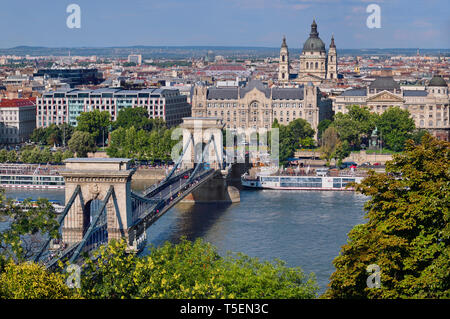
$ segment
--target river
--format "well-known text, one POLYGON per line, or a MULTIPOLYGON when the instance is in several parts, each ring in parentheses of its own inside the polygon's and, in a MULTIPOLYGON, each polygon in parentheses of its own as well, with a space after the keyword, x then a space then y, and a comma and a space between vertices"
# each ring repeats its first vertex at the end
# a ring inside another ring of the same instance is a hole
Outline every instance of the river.
MULTIPOLYGON (((242 190, 241 195, 241 202, 229 205, 217 204, 179 204, 166 213, 163 217, 148 229, 147 238, 149 244, 159 245, 166 241, 177 243, 183 235, 191 240, 202 238, 217 247, 220 254, 224 255, 228 252, 241 252, 253 257, 270 261, 276 258, 283 260, 291 267, 299 266, 307 273, 314 272, 322 294, 325 290, 331 274, 334 270, 333 259, 339 254, 340 248, 347 240, 347 234, 355 224, 365 223, 363 205, 367 197, 353 192, 341 191, 308 191, 242 190)), ((6 189, 6 197, 19 198, 31 197, 35 199, 41 197, 64 202, 64 190, 35 190, 29 191, 6 189)))

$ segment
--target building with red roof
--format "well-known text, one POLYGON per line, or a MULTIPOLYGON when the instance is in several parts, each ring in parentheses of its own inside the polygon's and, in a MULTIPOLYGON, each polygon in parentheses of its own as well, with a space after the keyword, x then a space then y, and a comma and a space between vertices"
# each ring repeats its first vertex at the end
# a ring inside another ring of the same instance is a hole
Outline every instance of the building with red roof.
POLYGON ((0 102, 0 144, 17 144, 22 143, 28 140, 31 134, 36 127, 36 106, 32 99, 2 99, 0 102))

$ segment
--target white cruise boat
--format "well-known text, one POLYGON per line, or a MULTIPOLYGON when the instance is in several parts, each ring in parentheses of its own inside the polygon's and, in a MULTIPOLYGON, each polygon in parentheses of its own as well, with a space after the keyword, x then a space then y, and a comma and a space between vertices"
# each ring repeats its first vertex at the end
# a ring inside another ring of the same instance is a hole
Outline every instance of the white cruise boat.
POLYGON ((353 172, 345 173, 339 176, 329 176, 326 174, 324 169, 318 169, 315 174, 310 174, 302 175, 297 171, 290 174, 284 172, 271 174, 266 171, 258 173, 253 177, 246 173, 241 177, 241 182, 243 186, 247 188, 266 189, 289 190, 329 190, 334 191, 355 190, 351 187, 346 187, 348 184, 353 182, 360 183, 364 176, 356 176, 357 174, 353 172))

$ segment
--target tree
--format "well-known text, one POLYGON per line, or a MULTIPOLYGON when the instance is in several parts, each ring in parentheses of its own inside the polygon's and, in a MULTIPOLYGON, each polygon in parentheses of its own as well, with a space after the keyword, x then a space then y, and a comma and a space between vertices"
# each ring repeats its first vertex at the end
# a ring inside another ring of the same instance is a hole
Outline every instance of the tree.
POLYGON ((58 152, 53 153, 52 160, 53 163, 62 163, 63 159, 63 153, 60 151, 56 151, 58 152))
POLYGON ((83 132, 87 132, 91 134, 97 144, 103 143, 103 138, 107 136, 109 130, 109 126, 111 125, 110 119, 110 115, 108 111, 100 111, 96 109, 93 111, 87 112, 83 112, 78 116, 77 120, 78 124, 76 130, 83 132))
POLYGON ((66 144, 71 137, 74 131, 74 127, 66 123, 59 125, 52 124, 47 127, 36 128, 30 136, 30 140, 37 143, 44 145, 59 145, 66 144))
POLYGON ((70 289, 66 284, 64 275, 60 273, 49 273, 43 266, 33 263, 24 263, 17 265, 11 262, 6 265, 4 272, 0 274, 0 299, 60 299, 75 298, 79 297, 75 289, 70 289))
POLYGON ((178 141, 171 139, 172 130, 162 128, 158 130, 154 129, 150 133, 144 130, 137 131, 133 126, 127 129, 121 127, 111 133, 111 144, 107 150, 107 154, 112 157, 121 157, 134 158, 140 160, 160 160, 167 161, 171 159, 171 151, 173 147, 178 141))
POLYGON ((62 159, 63 161, 69 158, 73 158, 74 156, 73 152, 69 151, 71 150, 68 150, 64 151, 64 152, 62 156, 62 159))
POLYGON ((200 240, 193 242, 183 239, 180 244, 174 245, 167 242, 159 247, 151 247, 149 255, 142 257, 126 253, 126 245, 124 241, 113 241, 107 246, 101 247, 96 261, 86 259, 86 266, 82 272, 81 291, 86 298, 181 298, 185 299, 202 298, 312 298, 316 296, 317 285, 313 276, 305 276, 300 268, 288 268, 281 260, 273 263, 259 261, 255 258, 251 258, 242 254, 235 256, 220 257, 215 247, 200 240))
POLYGON ((415 124, 413 119, 412 119, 408 110, 404 110, 397 107, 390 107, 381 114, 377 122, 377 127, 380 131, 382 136, 383 141, 390 150, 397 151, 402 151, 404 148, 406 140, 412 138, 412 133, 415 128, 415 124))
POLYGON ((7 260, 12 260, 18 263, 23 262, 30 258, 42 244, 39 238, 41 233, 49 233, 51 237, 56 238, 59 226, 55 218, 56 214, 53 207, 49 201, 45 199, 39 199, 33 203, 30 199, 24 200, 20 207, 16 205, 10 200, 6 200, 2 190, 0 190, 0 216, 6 217, 10 222, 9 228, 0 232, 0 270, 7 260))
POLYGON ((335 115, 334 124, 338 132, 341 141, 347 141, 353 148, 359 148, 364 139, 367 139, 375 128, 378 115, 369 111, 367 107, 361 107, 357 105, 347 106, 348 112, 345 114, 340 112, 335 115))
POLYGON ((327 128, 323 134, 322 141, 322 145, 320 149, 320 150, 322 154, 322 158, 327 160, 327 162, 328 166, 331 160, 331 159, 336 157, 336 151, 338 146, 340 142, 337 131, 334 127, 335 126, 331 126, 327 128))
POLYGON ((71 138, 68 143, 69 150, 77 154, 77 157, 86 157, 88 152, 94 152, 96 149, 95 142, 93 136, 89 133, 80 131, 76 131, 71 138))
POLYGON ((271 128, 279 128, 279 155, 280 163, 286 163, 287 159, 293 156, 294 152, 300 147, 300 141, 304 140, 307 138, 312 138, 314 135, 314 131, 306 120, 300 118, 291 122, 286 126, 280 124, 275 120, 271 128))
POLYGON ((318 130, 318 139, 321 139, 323 132, 333 123, 332 121, 328 119, 323 119, 318 125, 317 132, 318 130))
POLYGON ((127 129, 134 126, 136 130, 144 130, 151 131, 153 122, 148 118, 149 115, 147 109, 140 107, 135 108, 127 108, 120 110, 117 119, 113 124, 114 129, 121 128, 127 129))
POLYGON ((427 130, 423 129, 417 129, 412 133, 411 138, 415 143, 416 145, 421 143, 423 137, 428 133, 427 130))
POLYGON ((8 151, 6 149, 2 149, 1 151, 0 149, 0 162, 3 163, 7 162, 8 155, 8 151))
POLYGON ((450 298, 450 228, 449 224, 450 162, 450 143, 436 140, 428 134, 422 138, 422 143, 416 146, 412 140, 408 140, 404 152, 393 156, 393 160, 386 163, 386 173, 381 174, 373 172, 359 184, 355 185, 357 191, 370 197, 365 206, 367 223, 355 227, 350 231, 347 244, 343 246, 340 254, 333 262, 336 268, 330 279, 329 288, 323 297, 332 298, 450 298), (366 283, 368 275, 366 267, 374 263, 380 267, 381 288, 368 288, 366 283))
POLYGON ((12 163, 16 163, 18 160, 18 155, 16 151, 12 150, 13 151, 8 152, 7 157, 7 162, 12 163))
POLYGON ((342 160, 350 155, 351 151, 351 149, 348 142, 346 141, 339 141, 337 144, 335 151, 335 155, 334 158, 338 160, 337 164, 338 166, 342 164, 342 160))

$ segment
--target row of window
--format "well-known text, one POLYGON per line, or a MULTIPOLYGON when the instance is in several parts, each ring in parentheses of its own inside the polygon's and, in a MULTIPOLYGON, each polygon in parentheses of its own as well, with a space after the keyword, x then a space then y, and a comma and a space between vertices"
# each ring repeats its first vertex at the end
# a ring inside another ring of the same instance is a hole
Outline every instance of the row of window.
MULTIPOLYGON (((293 108, 298 107, 300 108, 304 105, 301 103, 274 103, 273 102, 272 107, 276 108, 277 107, 281 107, 279 108, 286 107, 286 108, 293 107, 293 108)), ((237 107, 237 103, 209 103, 208 102, 207 107, 225 108, 224 107, 230 108, 228 107, 237 107)), ((255 102, 250 105, 250 106, 254 108, 258 108, 259 104, 255 102)), ((202 103, 198 103, 198 107, 202 107, 202 103)), ((269 104, 265 104, 265 108, 269 108, 269 104)), ((245 107, 244 103, 240 106, 245 109, 245 107)))

